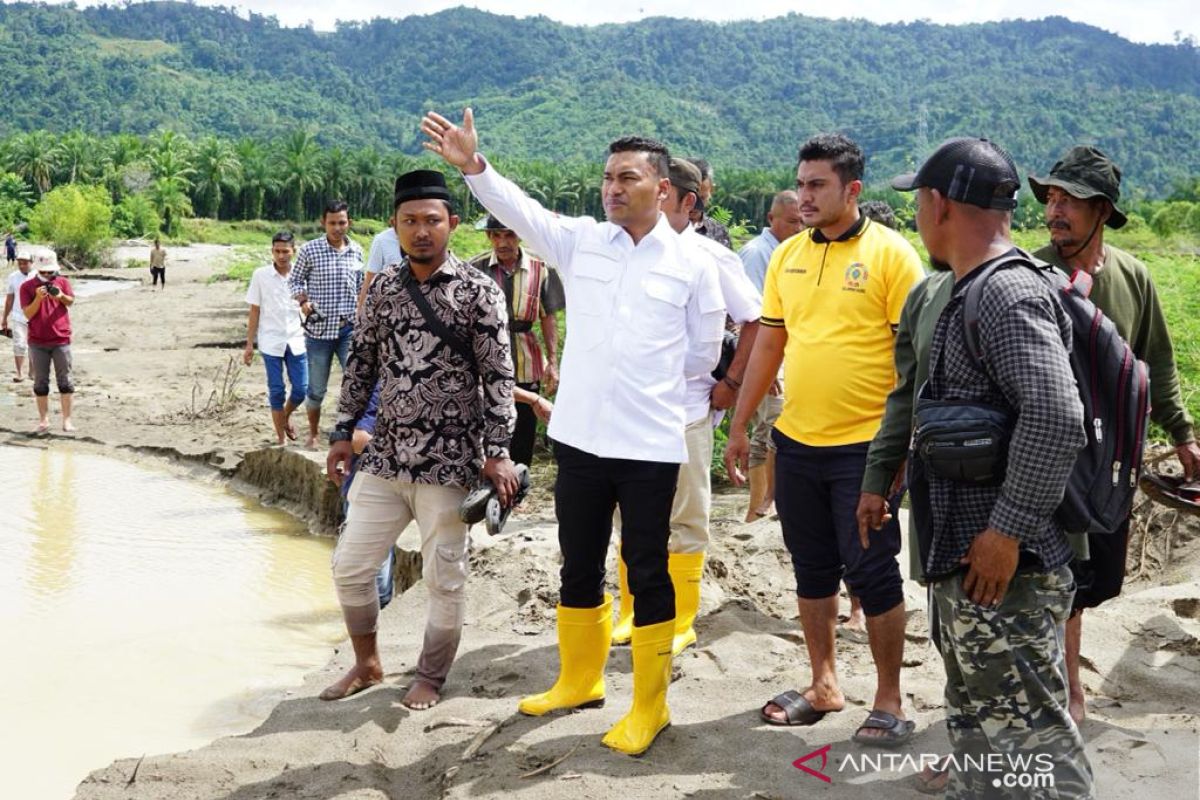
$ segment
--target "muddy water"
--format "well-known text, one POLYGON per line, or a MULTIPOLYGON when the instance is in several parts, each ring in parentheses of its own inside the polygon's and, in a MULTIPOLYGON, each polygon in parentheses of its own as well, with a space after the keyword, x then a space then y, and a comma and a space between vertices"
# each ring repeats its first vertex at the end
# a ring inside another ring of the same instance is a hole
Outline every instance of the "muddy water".
POLYGON ((65 799, 88 772, 120 757, 193 748, 222 735, 248 731, 261 721, 282 693, 298 685, 305 673, 324 663, 343 633, 329 574, 330 541, 308 536, 290 516, 259 507, 224 489, 106 457, 67 450, 43 450, 0 446, 0 703, 4 731, 0 759, 4 797, 65 799))

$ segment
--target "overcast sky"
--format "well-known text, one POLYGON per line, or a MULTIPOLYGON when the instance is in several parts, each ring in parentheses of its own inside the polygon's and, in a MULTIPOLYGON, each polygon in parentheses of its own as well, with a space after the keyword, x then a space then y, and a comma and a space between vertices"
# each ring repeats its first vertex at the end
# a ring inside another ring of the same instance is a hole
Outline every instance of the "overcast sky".
MULTIPOLYGON (((1020 18, 1032 19, 1056 15, 1097 26, 1138 42, 1173 43, 1176 31, 1200 39, 1200 18, 1194 0, 978 0, 969 3, 940 0, 858 0, 854 3, 818 2, 811 0, 745 0, 735 3, 723 0, 607 0, 599 3, 552 0, 478 0, 464 3, 451 0, 359 0, 349 3, 312 0, 196 0, 203 5, 229 5, 277 17, 284 25, 303 25, 311 21, 317 29, 332 30, 337 19, 368 20, 377 16, 396 17, 429 13, 463 4, 498 13, 518 16, 543 15, 571 24, 594 24, 636 20, 648 16, 687 17, 714 20, 772 18, 792 12, 822 17, 858 17, 881 23, 923 19, 948 24, 1020 18)), ((94 4, 93 0, 81 0, 80 5, 94 4)))

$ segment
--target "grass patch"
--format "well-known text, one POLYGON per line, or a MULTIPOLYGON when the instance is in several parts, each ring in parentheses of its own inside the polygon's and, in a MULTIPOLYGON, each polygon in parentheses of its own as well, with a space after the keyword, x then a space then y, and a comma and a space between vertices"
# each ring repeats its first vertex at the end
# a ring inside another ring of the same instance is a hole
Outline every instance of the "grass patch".
POLYGON ((176 53, 180 50, 179 46, 157 39, 143 40, 91 35, 87 37, 94 42, 100 54, 107 56, 122 56, 126 57, 150 59, 176 53))

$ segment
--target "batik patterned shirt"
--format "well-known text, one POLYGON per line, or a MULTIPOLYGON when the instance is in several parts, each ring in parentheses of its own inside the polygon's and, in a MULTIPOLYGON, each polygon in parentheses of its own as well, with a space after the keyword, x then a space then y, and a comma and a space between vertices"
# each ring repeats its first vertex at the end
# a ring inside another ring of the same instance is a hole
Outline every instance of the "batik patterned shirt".
POLYGON ((337 430, 349 432, 364 413, 378 381, 379 393, 375 435, 360 460, 359 470, 381 477, 411 483, 471 487, 478 479, 485 458, 506 458, 516 416, 513 398, 513 379, 504 297, 495 283, 451 254, 426 282, 415 284, 442 323, 472 350, 473 360, 469 362, 432 329, 405 286, 412 279, 407 260, 388 267, 373 281, 355 330, 338 406, 337 430))

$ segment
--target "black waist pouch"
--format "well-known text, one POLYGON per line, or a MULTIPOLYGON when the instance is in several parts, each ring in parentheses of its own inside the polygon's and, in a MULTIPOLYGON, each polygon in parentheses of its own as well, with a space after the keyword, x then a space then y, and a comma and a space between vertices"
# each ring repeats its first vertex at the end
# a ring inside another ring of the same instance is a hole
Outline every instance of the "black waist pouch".
POLYGON ((921 460, 928 474, 944 479, 972 485, 998 485, 1005 476, 1008 444, 1013 424, 1012 415, 1004 409, 977 403, 957 401, 940 401, 919 397, 916 409, 913 451, 921 460))

